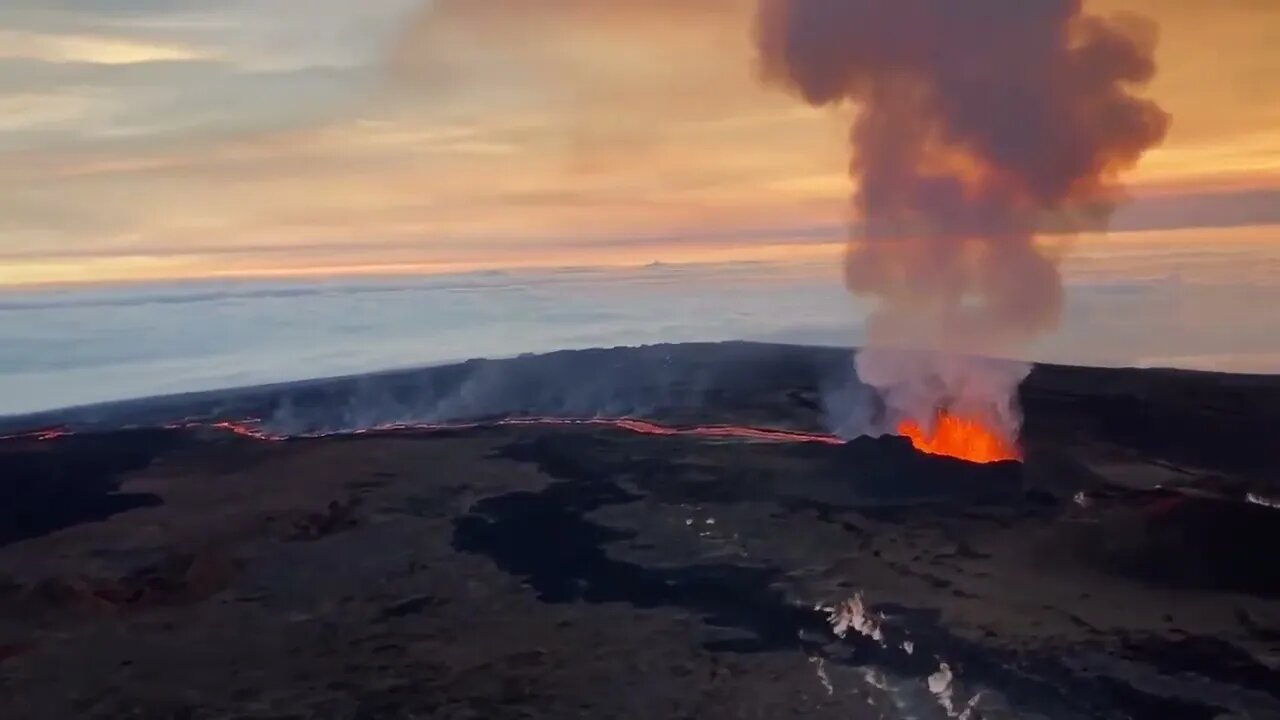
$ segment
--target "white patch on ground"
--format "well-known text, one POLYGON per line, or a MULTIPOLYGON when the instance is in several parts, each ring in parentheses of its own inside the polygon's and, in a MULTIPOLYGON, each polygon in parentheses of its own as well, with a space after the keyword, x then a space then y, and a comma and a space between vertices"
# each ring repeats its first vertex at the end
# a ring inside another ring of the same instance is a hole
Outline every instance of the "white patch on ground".
POLYGON ((1246 497, 1247 502, 1269 508, 1274 509, 1280 509, 1280 499, 1266 497, 1255 493, 1249 493, 1246 497))
POLYGON ((814 664, 817 677, 823 686, 827 691, 829 695, 834 695, 834 687, 826 670, 824 658, 818 657, 811 657, 810 662, 814 664))
MULTIPOLYGON (((958 720, 978 720, 978 703, 987 695, 983 690, 970 696, 962 690, 950 665, 941 659, 938 670, 923 681, 907 679, 891 679, 883 670, 873 667, 860 667, 862 679, 870 689, 884 693, 882 699, 906 717, 917 718, 943 717, 958 720)), ((858 592, 848 599, 833 606, 816 605, 814 610, 826 612, 833 633, 842 640, 853 633, 872 639, 883 647, 889 647, 885 634, 885 616, 869 609, 862 593, 858 592)), ((819 678, 826 688, 831 681, 824 662, 817 658, 810 658, 818 667, 819 678)), ((908 654, 914 655, 916 648, 912 640, 899 641, 894 644, 908 654)))
POLYGON ((974 714, 974 710, 983 693, 974 694, 963 706, 958 707, 956 701, 956 685, 954 675, 948 663, 942 662, 938 671, 929 677, 927 681, 928 688, 947 715, 958 720, 971 720, 974 714))
POLYGON ((867 609, 861 593, 856 593, 853 597, 840 603, 833 608, 822 608, 828 611, 828 620, 836 636, 843 639, 852 630, 877 642, 883 646, 885 642, 882 626, 883 616, 867 609))

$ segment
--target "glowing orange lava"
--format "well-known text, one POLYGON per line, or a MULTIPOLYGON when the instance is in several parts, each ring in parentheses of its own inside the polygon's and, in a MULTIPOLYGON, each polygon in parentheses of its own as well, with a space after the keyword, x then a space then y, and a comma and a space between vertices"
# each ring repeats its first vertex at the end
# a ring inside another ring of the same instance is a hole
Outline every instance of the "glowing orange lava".
POLYGON ((59 427, 44 429, 25 432, 9 435, 0 436, 0 441, 20 440, 51 441, 71 434, 69 430, 59 427))
MULTIPOLYGON (((838 445, 844 441, 833 435, 788 430, 726 425, 684 426, 669 426, 639 419, 518 417, 482 422, 436 423, 391 423, 357 429, 289 435, 270 432, 258 418, 229 421, 185 421, 166 424, 164 428, 172 430, 215 430, 257 440, 278 441, 293 439, 316 439, 325 437, 429 433, 490 427, 548 425, 591 426, 611 427, 640 434, 667 436, 692 436, 716 439, 777 443, 802 442, 838 445)), ((0 436, 0 441, 19 440, 51 441, 74 433, 64 427, 0 436)))
MULTIPOLYGON (((166 428, 175 430, 210 429, 261 441, 275 441, 342 436, 413 434, 503 426, 556 425, 611 427, 640 434, 666 436, 690 436, 720 440, 773 443, 813 443, 839 445, 844 442, 841 438, 826 434, 732 425, 670 426, 632 418, 562 418, 527 417, 468 423, 392 423, 359 429, 291 435, 275 433, 265 428, 260 420, 253 418, 243 420, 210 422, 190 421, 168 424, 166 428)), ((939 412, 930 433, 910 419, 898 424, 897 433, 910 439, 917 450, 926 453, 953 457, 975 463, 986 463, 1021 459, 1015 446, 974 420, 939 412)), ((74 433, 64 427, 41 430, 0 437, 0 441, 20 440, 52 441, 74 433)))
POLYGON ((987 463, 1021 459, 1017 448, 994 432, 985 427, 978 421, 948 414, 944 411, 939 411, 934 421, 931 431, 927 431, 914 420, 904 420, 897 427, 898 434, 909 438, 917 450, 927 453, 952 457, 976 463, 987 463))

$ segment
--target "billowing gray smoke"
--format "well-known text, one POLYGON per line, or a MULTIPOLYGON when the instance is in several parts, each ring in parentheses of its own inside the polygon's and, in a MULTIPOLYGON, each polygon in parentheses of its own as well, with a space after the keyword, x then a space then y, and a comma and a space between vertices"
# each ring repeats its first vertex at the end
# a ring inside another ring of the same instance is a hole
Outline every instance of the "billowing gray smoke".
POLYGON ((1017 364, 976 363, 963 358, 969 354, 1016 356, 1029 340, 1058 324, 1063 290, 1054 257, 1036 239, 1047 232, 1072 232, 1102 225, 1119 197, 1118 176, 1165 136, 1170 118, 1155 104, 1133 94, 1154 76, 1155 26, 1134 16, 1106 19, 1086 14, 1081 0, 759 0, 756 41, 766 79, 790 89, 814 106, 850 103, 858 110, 852 130, 855 227, 847 252, 846 279, 850 291, 877 301, 868 329, 868 348, 858 355, 859 377, 878 388, 892 416, 928 421, 939 407, 987 420, 1012 437, 1018 428, 1011 398, 1028 368, 1017 364), (919 348, 932 354, 902 354, 894 348, 919 348))

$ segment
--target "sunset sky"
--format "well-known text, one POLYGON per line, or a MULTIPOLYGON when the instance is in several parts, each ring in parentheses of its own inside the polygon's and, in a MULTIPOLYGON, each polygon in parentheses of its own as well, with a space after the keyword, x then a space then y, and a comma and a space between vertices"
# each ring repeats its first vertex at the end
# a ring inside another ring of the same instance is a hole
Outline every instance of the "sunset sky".
MULTIPOLYGON (((6 0, 0 6, 0 285, 195 277, 443 271, 482 268, 756 259, 829 252, 842 240, 849 198, 847 129, 853 108, 814 110, 759 82, 750 39, 752 0, 6 0)), ((1117 232, 1280 224, 1280 3, 1275 0, 1091 0, 1093 12, 1141 12, 1160 23, 1159 75, 1149 92, 1174 116, 1172 135, 1129 176, 1133 202, 1114 219, 1117 232)), ((1195 233, 1196 242, 1212 243, 1212 233, 1195 233)))

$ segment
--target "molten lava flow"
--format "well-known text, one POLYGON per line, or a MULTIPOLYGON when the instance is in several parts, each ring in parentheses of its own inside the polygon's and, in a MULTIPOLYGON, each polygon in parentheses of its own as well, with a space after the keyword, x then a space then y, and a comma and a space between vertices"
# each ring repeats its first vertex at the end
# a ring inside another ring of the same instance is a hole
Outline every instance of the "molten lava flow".
POLYGON ((363 428, 290 435, 272 433, 264 428, 258 419, 209 423, 185 422, 166 425, 170 429, 215 429, 258 440, 275 441, 290 439, 315 439, 328 437, 427 433, 495 427, 546 425, 592 426, 615 428, 639 434, 666 436, 691 436, 716 439, 776 443, 801 442, 840 445, 844 441, 833 435, 786 430, 725 425, 687 426, 668 426, 632 418, 573 418, 517 417, 478 422, 438 423, 421 423, 409 422, 389 423, 363 428))
MULTIPOLYGON (((169 430, 214 430, 261 441, 276 441, 348 436, 415 434, 494 427, 554 425, 609 427, 639 434, 665 436, 684 436, 750 442, 843 444, 843 440, 833 435, 776 429, 726 425, 684 426, 669 426, 632 418, 566 418, 522 417, 480 422, 438 423, 390 423, 364 428, 293 435, 275 433, 264 428, 261 420, 254 418, 232 421, 182 421, 164 425, 169 430)), ((0 437, 0 441, 17 440, 51 441, 74 433, 64 428, 50 429, 0 437)))
POLYGON ((0 436, 0 441, 21 440, 50 441, 72 434, 64 428, 56 427, 46 429, 31 431, 9 435, 0 436))
POLYGON ((982 425, 979 421, 952 415, 940 410, 935 418, 932 429, 928 432, 913 420, 904 420, 897 426, 898 434, 909 438, 917 450, 926 453, 952 457, 975 463, 988 463, 1020 459, 1019 453, 1013 445, 982 425))

